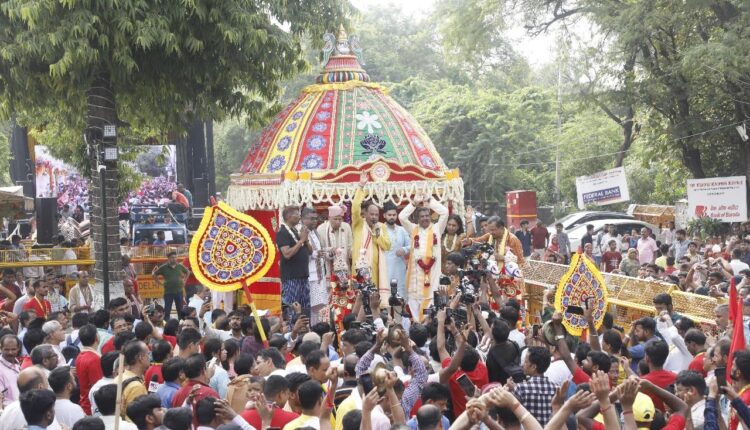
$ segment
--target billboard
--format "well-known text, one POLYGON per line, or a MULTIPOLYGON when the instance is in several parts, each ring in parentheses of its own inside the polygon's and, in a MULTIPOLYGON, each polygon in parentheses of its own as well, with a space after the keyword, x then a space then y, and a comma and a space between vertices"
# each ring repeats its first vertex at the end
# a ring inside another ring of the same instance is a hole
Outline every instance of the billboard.
MULTIPOLYGON (((135 161, 128 164, 143 177, 140 188, 129 193, 122 204, 121 210, 127 211, 128 206, 141 205, 155 206, 169 201, 168 195, 176 186, 176 149, 174 145, 164 145, 162 146, 150 146, 144 151, 138 154, 135 161)), ((37 197, 56 197, 58 209, 62 209, 63 205, 68 204, 72 209, 80 205, 87 213, 89 209, 89 180, 82 175, 75 167, 53 156, 45 146, 35 145, 34 149, 35 161, 35 174, 37 197)))
POLYGON ((585 209, 586 206, 593 205, 604 205, 629 201, 629 193, 624 167, 619 167, 587 176, 581 176, 576 178, 577 199, 579 209, 585 209))
POLYGON ((701 217, 708 217, 720 220, 724 222, 743 222, 747 220, 747 203, 746 176, 741 176, 728 177, 697 179, 687 180, 688 214, 688 219, 693 219, 701 217))

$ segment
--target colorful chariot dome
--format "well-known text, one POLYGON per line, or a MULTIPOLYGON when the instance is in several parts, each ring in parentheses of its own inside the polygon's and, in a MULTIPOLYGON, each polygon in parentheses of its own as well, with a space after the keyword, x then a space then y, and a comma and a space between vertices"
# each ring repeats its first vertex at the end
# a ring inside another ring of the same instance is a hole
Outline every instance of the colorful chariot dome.
POLYGON ((329 33, 324 36, 324 67, 315 84, 305 88, 294 101, 283 109, 265 129, 242 163, 240 171, 232 176, 227 198, 232 206, 241 210, 278 208, 290 204, 334 202, 350 199, 359 180, 360 171, 370 171, 371 183, 368 187, 372 198, 381 203, 389 199, 397 203, 416 193, 429 192, 445 202, 451 201, 460 207, 463 200, 463 184, 457 170, 448 170, 430 139, 414 118, 388 94, 382 86, 372 82, 363 67, 364 61, 357 37, 349 36, 341 27, 337 37, 329 33))

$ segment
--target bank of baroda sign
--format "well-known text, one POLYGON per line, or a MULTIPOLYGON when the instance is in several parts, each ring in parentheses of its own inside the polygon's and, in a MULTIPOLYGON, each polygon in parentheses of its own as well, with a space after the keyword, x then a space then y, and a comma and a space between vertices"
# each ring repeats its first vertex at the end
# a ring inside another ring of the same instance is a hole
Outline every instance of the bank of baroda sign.
POLYGON ((743 222, 747 220, 747 193, 745 176, 728 177, 687 180, 688 214, 688 219, 693 219, 701 217, 708 217, 720 220, 724 222, 743 222))

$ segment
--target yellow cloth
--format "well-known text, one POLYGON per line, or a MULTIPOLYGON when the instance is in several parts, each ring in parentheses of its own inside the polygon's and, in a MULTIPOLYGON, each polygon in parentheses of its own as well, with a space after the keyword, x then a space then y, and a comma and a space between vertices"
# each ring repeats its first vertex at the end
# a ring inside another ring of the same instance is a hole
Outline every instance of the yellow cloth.
POLYGON ((292 430, 304 427, 309 426, 308 422, 312 421, 314 422, 317 418, 319 421, 319 418, 302 414, 302 415, 291 421, 284 426, 283 430, 292 430))
MULTIPOLYGON (((361 250, 365 241, 369 227, 361 215, 361 206, 365 198, 365 191, 360 187, 355 194, 352 203, 352 274, 356 274, 356 263, 359 259, 361 250)), ((378 237, 372 236, 367 251, 370 257, 371 276, 375 285, 379 287, 379 263, 381 255, 385 250, 389 250, 391 246, 390 239, 388 235, 386 227, 379 222, 380 234, 378 237)))
POLYGON ((355 400, 350 396, 341 403, 336 410, 337 417, 339 417, 335 423, 334 430, 343 430, 343 417, 345 417, 347 413, 353 410, 359 409, 355 400))
POLYGON ((144 384, 143 377, 136 374, 129 370, 123 371, 122 380, 119 376, 115 381, 118 383, 127 381, 132 378, 137 377, 141 379, 138 381, 130 382, 127 386, 123 388, 122 397, 121 418, 131 421, 127 415, 126 411, 126 407, 138 397, 142 395, 147 395, 148 393, 144 384))

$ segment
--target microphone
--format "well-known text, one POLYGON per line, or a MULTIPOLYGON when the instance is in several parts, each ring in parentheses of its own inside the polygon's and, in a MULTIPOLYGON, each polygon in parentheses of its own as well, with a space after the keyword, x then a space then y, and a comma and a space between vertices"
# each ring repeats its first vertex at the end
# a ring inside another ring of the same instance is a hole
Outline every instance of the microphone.
POLYGON ((158 381, 158 379, 159 379, 157 374, 153 374, 149 383, 148 389, 149 393, 155 393, 160 385, 158 381))

